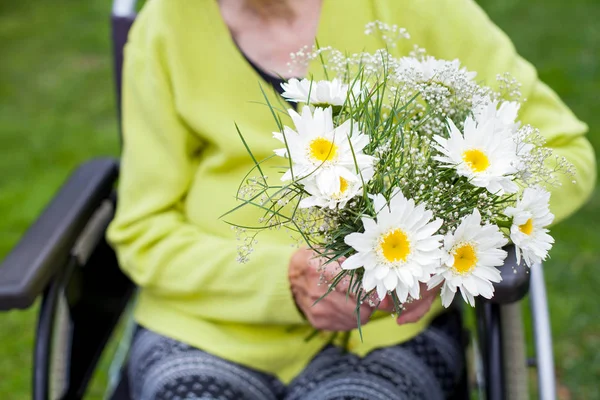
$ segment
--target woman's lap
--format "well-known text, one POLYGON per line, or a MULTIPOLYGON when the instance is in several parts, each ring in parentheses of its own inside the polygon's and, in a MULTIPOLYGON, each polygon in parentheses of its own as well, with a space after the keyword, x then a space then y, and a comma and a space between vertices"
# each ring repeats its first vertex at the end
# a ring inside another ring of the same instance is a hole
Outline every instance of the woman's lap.
POLYGON ((362 359, 351 353, 345 353, 335 347, 329 347, 317 355, 300 375, 288 387, 286 400, 312 399, 316 400, 353 398, 370 399, 443 399, 451 395, 460 379, 464 362, 464 351, 461 344, 461 328, 460 319, 455 315, 448 314, 437 318, 427 330, 409 341, 399 345, 372 351, 362 359))
POLYGON ((461 376, 463 364, 463 351, 460 341, 460 322, 449 314, 436 319, 428 329, 413 339, 403 344, 373 351, 363 358, 330 346, 319 353, 306 368, 287 388, 273 376, 226 361, 172 339, 160 335, 142 328, 136 333, 131 350, 128 371, 133 398, 146 400, 157 399, 183 399, 196 398, 229 400, 234 399, 262 400, 275 399, 297 400, 368 399, 442 399, 450 395, 461 376))
POLYGON ((128 373, 133 398, 146 400, 189 399, 222 399, 275 400, 281 397, 285 388, 276 378, 238 365, 219 358, 172 339, 142 328, 140 328, 135 335, 128 364, 128 373))

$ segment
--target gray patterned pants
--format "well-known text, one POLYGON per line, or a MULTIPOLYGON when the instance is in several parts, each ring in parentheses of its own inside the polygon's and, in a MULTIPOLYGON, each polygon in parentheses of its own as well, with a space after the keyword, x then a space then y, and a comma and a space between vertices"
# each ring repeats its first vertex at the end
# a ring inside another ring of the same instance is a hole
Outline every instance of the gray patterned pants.
POLYGON ((139 400, 218 399, 223 400, 316 400, 355 399, 382 400, 419 399, 436 400, 450 397, 461 377, 464 363, 464 352, 460 338, 461 325, 456 315, 448 313, 435 319, 430 327, 410 341, 394 346, 375 350, 362 358, 332 346, 325 347, 294 380, 286 387, 275 377, 219 358, 200 350, 140 327, 134 337, 128 367, 132 399, 139 400))

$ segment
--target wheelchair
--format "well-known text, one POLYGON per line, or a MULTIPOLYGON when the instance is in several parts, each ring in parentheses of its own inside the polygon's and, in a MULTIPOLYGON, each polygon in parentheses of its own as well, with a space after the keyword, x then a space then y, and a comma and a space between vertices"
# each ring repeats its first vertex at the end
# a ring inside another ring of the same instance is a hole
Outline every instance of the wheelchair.
MULTIPOLYGON (((119 162, 115 159, 94 159, 80 166, 61 187, 51 202, 0 265, 0 311, 29 308, 39 296, 41 300, 33 349, 32 392, 34 400, 82 399, 97 364, 120 319, 126 314, 135 292, 135 286, 120 270, 114 253, 105 240, 105 231, 114 214, 116 202, 114 187, 119 175, 119 162)), ((508 248, 507 264, 500 268, 504 280, 495 286, 496 294, 492 300, 478 300, 475 309, 475 332, 465 332, 465 344, 471 340, 475 363, 476 387, 481 398, 492 400, 515 400, 528 398, 527 376, 529 366, 537 367, 537 385, 540 399, 551 400, 556 398, 550 325, 542 267, 537 264, 530 269, 515 264, 514 249, 508 248), (529 293, 536 357, 527 360, 525 348, 525 338, 521 313, 521 302, 529 293)), ((111 17, 114 66, 118 115, 120 111, 121 72, 124 48, 128 32, 136 16, 136 0, 114 0, 111 17)), ((473 384, 465 369, 456 399, 469 399, 473 384)), ((115 399, 128 399, 126 374, 121 373, 120 381, 111 396, 115 399)))

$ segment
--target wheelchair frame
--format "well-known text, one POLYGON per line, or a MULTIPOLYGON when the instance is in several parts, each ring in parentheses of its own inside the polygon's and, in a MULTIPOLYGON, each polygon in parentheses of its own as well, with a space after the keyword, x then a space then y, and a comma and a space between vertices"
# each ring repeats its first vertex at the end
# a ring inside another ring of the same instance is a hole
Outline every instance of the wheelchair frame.
MULTIPOLYGON (((29 308, 38 297, 42 298, 39 314, 33 355, 34 367, 32 373, 33 399, 82 399, 100 357, 135 289, 134 285, 119 269, 115 255, 104 239, 105 230, 113 216, 116 202, 114 185, 118 177, 118 161, 113 159, 96 159, 81 165, 64 184, 44 211, 0 265, 0 311, 29 308)), ((537 365, 539 399, 549 400, 556 399, 551 333, 542 266, 534 265, 531 270, 507 261, 500 269, 504 280, 495 286, 496 294, 491 301, 476 300, 477 346, 473 346, 481 363, 477 379, 485 384, 480 389, 487 400, 498 400, 527 398, 527 362, 525 352, 520 300, 529 292, 533 321, 536 358, 528 363, 537 365)), ((120 124, 121 98, 120 94, 123 51, 128 32, 136 16, 136 0, 114 0, 111 18, 117 109, 120 124)), ((466 373, 460 397, 470 398, 466 373)), ((507 260, 514 260, 514 249, 509 249, 507 260)))

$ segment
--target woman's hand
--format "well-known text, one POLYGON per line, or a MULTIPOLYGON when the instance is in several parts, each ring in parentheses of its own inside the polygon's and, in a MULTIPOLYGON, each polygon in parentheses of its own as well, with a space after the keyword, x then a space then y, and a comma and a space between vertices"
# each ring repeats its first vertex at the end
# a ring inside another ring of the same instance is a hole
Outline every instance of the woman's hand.
MULTIPOLYGON (((340 265, 337 261, 324 266, 322 261, 313 250, 300 249, 291 257, 288 274, 292 292, 298 308, 302 311, 312 326, 317 329, 331 331, 347 331, 357 328, 356 301, 354 297, 347 297, 348 282, 340 282, 334 290, 315 304, 315 301, 325 294, 329 287, 327 283, 340 272, 340 265)), ((360 308, 360 317, 361 325, 365 325, 375 309, 364 303, 360 308)))
MULTIPOLYGON (((354 297, 347 297, 348 284, 347 280, 340 282, 334 290, 315 304, 315 301, 325 294, 329 288, 328 284, 337 274, 340 270, 340 262, 334 262, 323 267, 323 259, 320 259, 314 251, 307 249, 299 249, 291 258, 288 270, 291 289, 298 307, 304 314, 313 327, 320 330, 341 331, 347 331, 357 328, 356 301, 354 297)), ((396 321, 398 325, 418 322, 430 309, 432 304, 439 292, 440 287, 428 290, 426 284, 421 284, 421 298, 410 303, 404 304, 404 309, 396 321)), ((360 312, 361 325, 365 325, 369 320, 372 313, 377 309, 392 313, 395 312, 392 297, 388 296, 374 308, 366 303, 361 305, 360 312)))

